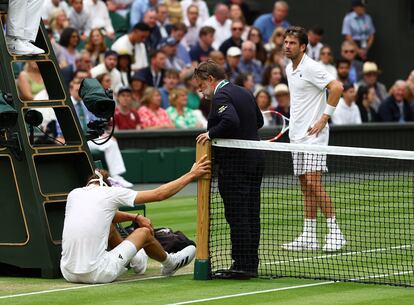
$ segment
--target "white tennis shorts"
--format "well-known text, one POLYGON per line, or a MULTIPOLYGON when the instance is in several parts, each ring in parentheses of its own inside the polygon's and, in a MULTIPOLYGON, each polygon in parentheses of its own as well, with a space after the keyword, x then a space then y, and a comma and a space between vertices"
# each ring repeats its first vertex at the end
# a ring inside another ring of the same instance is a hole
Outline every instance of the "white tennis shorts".
MULTIPOLYGON (((301 152, 292 152, 294 175, 298 176, 303 175, 307 173, 314 172, 327 172, 328 170, 326 163, 326 155, 324 154, 307 153, 301 152)), ((324 128, 322 132, 317 136, 313 135, 307 136, 299 141, 291 141, 291 143, 300 144, 326 145, 328 145, 329 137, 329 128, 324 128)))
POLYGON ((69 272, 63 266, 61 269, 63 277, 69 282, 82 283, 89 283, 93 284, 98 283, 108 283, 113 281, 127 271, 127 267, 132 258, 137 254, 137 250, 134 244, 127 240, 125 240, 115 248, 110 251, 108 251, 98 260, 97 267, 94 271, 88 273, 76 274, 69 272))

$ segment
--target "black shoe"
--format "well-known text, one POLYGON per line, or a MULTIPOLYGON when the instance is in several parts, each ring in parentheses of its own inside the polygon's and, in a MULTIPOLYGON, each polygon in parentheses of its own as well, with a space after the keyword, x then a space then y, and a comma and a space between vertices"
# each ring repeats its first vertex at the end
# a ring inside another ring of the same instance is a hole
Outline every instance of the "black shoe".
POLYGON ((257 273, 250 272, 242 270, 238 270, 230 268, 231 269, 222 269, 217 271, 213 274, 213 278, 224 279, 228 279, 245 280, 249 280, 249 279, 257 277, 257 273))

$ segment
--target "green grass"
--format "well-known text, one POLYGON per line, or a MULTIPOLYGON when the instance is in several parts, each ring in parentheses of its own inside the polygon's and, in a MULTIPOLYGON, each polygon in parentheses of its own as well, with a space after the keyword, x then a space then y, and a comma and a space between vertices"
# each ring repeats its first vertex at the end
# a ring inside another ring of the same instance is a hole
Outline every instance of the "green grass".
MULTIPOLYGON (((171 278, 151 278, 159 275, 159 264, 152 261, 145 276, 137 276, 133 272, 129 272, 112 284, 99 286, 66 283, 63 279, 54 279, 14 278, 4 277, 0 278, 0 304, 37 305, 49 304, 58 305, 88 304, 95 305, 101 304, 144 305, 149 304, 153 305, 170 304, 189 301, 195 301, 190 304, 235 304, 240 305, 263 304, 313 304, 317 305, 332 304, 345 304, 349 305, 372 304, 387 305, 391 304, 412 305, 414 298, 414 289, 397 287, 349 283, 330 283, 320 286, 321 281, 289 278, 283 278, 271 280, 263 279, 258 279, 247 281, 225 281, 221 280, 203 281, 196 281, 191 278, 192 266, 188 266, 178 275, 171 278), (3 298, 7 296, 31 292, 66 288, 76 288, 71 290, 54 291, 40 294, 3 298), (196 301, 207 298, 220 298, 204 302, 196 301), (319 286, 307 287, 299 287, 311 284, 316 284, 319 286), (253 294, 236 296, 244 293, 253 294)), ((160 203, 150 204, 147 208, 147 215, 152 219, 156 226, 167 226, 184 231, 190 237, 195 235, 196 202, 194 198, 179 198, 160 203)))

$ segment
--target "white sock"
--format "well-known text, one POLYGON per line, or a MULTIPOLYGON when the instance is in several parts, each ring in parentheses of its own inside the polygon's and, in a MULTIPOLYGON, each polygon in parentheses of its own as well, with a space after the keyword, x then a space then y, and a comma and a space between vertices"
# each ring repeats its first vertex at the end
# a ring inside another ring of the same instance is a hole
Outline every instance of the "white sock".
POLYGON ((165 253, 167 254, 167 258, 162 262, 161 261, 162 265, 167 266, 171 266, 173 264, 172 257, 169 253, 165 253))
POLYGON ((316 219, 306 219, 305 217, 304 224, 304 233, 312 236, 316 236, 316 219))
POLYGON ((330 218, 327 218, 327 225, 329 232, 329 233, 334 234, 340 233, 340 230, 338 224, 336 222, 336 218, 334 217, 330 218))

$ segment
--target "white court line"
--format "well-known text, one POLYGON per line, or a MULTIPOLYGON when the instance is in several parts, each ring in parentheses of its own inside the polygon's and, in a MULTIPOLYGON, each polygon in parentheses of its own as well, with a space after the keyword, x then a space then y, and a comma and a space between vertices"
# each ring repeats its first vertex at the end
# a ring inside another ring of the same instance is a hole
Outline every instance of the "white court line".
POLYGON ((399 249, 413 248, 414 244, 409 244, 411 245, 403 245, 386 248, 371 249, 359 251, 355 251, 342 253, 334 254, 330 254, 318 256, 302 258, 287 260, 281 261, 277 261, 265 263, 262 265, 276 265, 294 262, 299 262, 313 260, 328 258, 334 257, 347 256, 357 255, 369 253, 382 252, 399 249))
POLYGON ((176 303, 166 304, 169 305, 179 305, 197 303, 211 301, 236 297, 252 295, 281 291, 295 289, 310 287, 324 285, 336 283, 337 282, 331 281, 326 281, 328 282, 323 282, 307 284, 295 286, 292 286, 277 288, 265 290, 248 292, 244 293, 214 297, 202 299, 193 300, 176 303))
MULTIPOLYGON (((117 284, 124 283, 149 280, 155 279, 166 278, 165 276, 155 276, 153 277, 124 280, 109 283, 99 284, 92 284, 72 287, 62 288, 47 290, 38 291, 25 293, 15 294, 10 295, 0 296, 0 299, 4 299, 20 297, 28 296, 33 295, 45 294, 49 293, 67 291, 71 290, 75 290, 87 288, 91 288, 104 286, 117 284)), ((175 276, 177 276, 193 274, 192 272, 190 273, 183 273, 175 276)))
POLYGON ((410 271, 405 271, 397 272, 389 274, 375 275, 370 276, 362 277, 351 279, 348 281, 358 281, 375 278, 381 278, 390 276, 401 275, 411 274, 414 273, 414 271, 412 270, 410 271))

